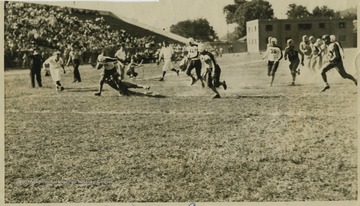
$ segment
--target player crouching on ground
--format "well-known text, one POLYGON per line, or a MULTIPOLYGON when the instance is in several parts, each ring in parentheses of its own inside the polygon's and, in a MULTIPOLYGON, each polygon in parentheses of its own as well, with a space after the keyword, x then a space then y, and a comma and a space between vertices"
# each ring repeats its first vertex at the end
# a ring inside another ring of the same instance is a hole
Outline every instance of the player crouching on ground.
POLYGON ((300 62, 299 55, 300 53, 301 57, 301 65, 304 66, 304 54, 301 53, 296 50, 294 44, 293 46, 293 41, 292 39, 288 39, 287 42, 287 46, 285 49, 284 59, 287 60, 287 58, 289 59, 290 63, 289 68, 291 72, 292 77, 292 81, 291 86, 295 86, 296 73, 300 75, 300 71, 299 69, 297 70, 298 67, 300 62))
POLYGON ((59 91, 63 91, 64 89, 60 81, 61 81, 61 77, 60 68, 62 68, 64 75, 66 72, 64 66, 64 62, 62 58, 60 57, 60 53, 61 52, 57 51, 53 53, 53 56, 49 57, 43 64, 43 68, 46 68, 46 65, 49 65, 50 71, 51 76, 56 86, 56 90, 59 91))
POLYGON ((266 52, 262 58, 263 61, 267 56, 268 58, 268 66, 267 64, 268 72, 268 76, 271 76, 271 79, 270 86, 272 86, 275 76, 275 74, 277 70, 279 65, 279 61, 281 60, 283 56, 281 48, 278 46, 277 45, 277 40, 276 38, 272 38, 271 41, 271 45, 267 48, 266 52))
POLYGON ((98 70, 104 67, 103 73, 101 74, 101 78, 99 84, 99 91, 94 95, 99 96, 101 96, 103 85, 106 82, 110 86, 116 90, 118 91, 121 96, 125 95, 127 96, 131 94, 131 92, 127 89, 132 88, 139 88, 150 89, 150 87, 148 86, 139 85, 126 82, 120 80, 120 76, 116 67, 119 67, 120 65, 117 59, 105 56, 104 57, 102 52, 98 57, 98 62, 96 66, 98 70))
MULTIPOLYGON (((203 44, 199 44, 200 60, 205 73, 204 74, 206 81, 207 85, 215 94, 216 95, 211 98, 221 98, 221 97, 217 90, 215 86, 215 62, 214 56, 209 52, 207 52, 204 50, 204 46, 203 44)), ((226 83, 224 88, 225 89, 226 87, 226 83)))

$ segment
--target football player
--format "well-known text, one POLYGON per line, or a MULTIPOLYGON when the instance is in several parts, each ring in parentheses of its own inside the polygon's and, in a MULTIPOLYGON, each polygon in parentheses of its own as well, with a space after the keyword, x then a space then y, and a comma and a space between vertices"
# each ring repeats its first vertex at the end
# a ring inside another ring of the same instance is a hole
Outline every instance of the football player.
POLYGON ((357 80, 351 75, 346 72, 343 63, 340 48, 336 42, 331 42, 330 37, 329 35, 325 35, 323 36, 323 40, 326 45, 328 45, 328 54, 329 62, 323 65, 321 75, 323 80, 325 84, 325 87, 320 91, 323 92, 329 89, 330 89, 329 82, 328 84, 326 73, 330 70, 334 68, 336 68, 339 73, 343 78, 352 80, 356 86, 357 84, 357 80))
POLYGON ((270 86, 272 86, 275 76, 275 74, 277 70, 279 65, 279 61, 281 60, 283 56, 281 48, 278 46, 277 45, 277 40, 276 38, 272 38, 271 40, 271 44, 267 49, 262 59, 263 61, 267 56, 268 60, 268 64, 267 66, 268 72, 268 76, 272 77, 271 78, 270 86))
POLYGON ((150 87, 148 86, 139 85, 126 82, 120 80, 120 76, 117 69, 120 65, 117 59, 118 58, 113 58, 102 55, 105 54, 102 52, 98 57, 98 61, 96 67, 98 70, 104 67, 103 73, 101 74, 101 78, 99 84, 99 91, 94 95, 99 96, 101 96, 103 85, 106 82, 110 86, 116 90, 119 91, 120 96, 126 95, 126 96, 131 94, 131 92, 127 89, 132 88, 139 88, 150 89, 150 87))
MULTIPOLYGON (((204 70, 205 74, 204 74, 207 84, 207 85, 215 94, 216 95, 211 98, 221 98, 220 94, 218 92, 215 85, 219 84, 219 81, 220 75, 218 72, 218 77, 216 77, 216 73, 215 70, 216 66, 216 62, 213 54, 212 53, 205 50, 205 46, 202 44, 200 44, 199 47, 200 56, 200 60, 204 70)), ((226 89, 226 83, 223 82, 224 89, 226 89)))
POLYGON ((296 76, 298 73, 300 76, 300 71, 298 68, 299 64, 304 65, 304 55, 296 50, 292 39, 288 39, 287 42, 287 47, 285 48, 284 57, 285 60, 289 59, 290 63, 289 68, 291 72, 292 77, 292 81, 291 86, 295 86, 295 82, 296 76), (301 56, 301 62, 299 58, 299 57, 299 53, 301 56))
POLYGON ((302 37, 302 41, 299 45, 299 48, 300 50, 303 54, 304 55, 304 59, 306 67, 310 69, 311 57, 312 50, 311 49, 309 40, 307 35, 303 35, 302 37))
POLYGON ((196 82, 196 81, 200 80, 203 88, 204 87, 205 87, 201 74, 201 62, 199 58, 198 45, 194 43, 194 39, 193 38, 189 38, 187 43, 188 59, 189 62, 188 63, 186 71, 186 74, 191 77, 192 80, 191 85, 195 84, 196 82), (195 69, 197 78, 194 77, 191 72, 195 67, 195 69))
POLYGON ((179 70, 176 70, 172 61, 172 56, 174 55, 173 48, 170 46, 168 42, 164 41, 163 44, 163 46, 160 51, 159 56, 157 63, 158 64, 159 64, 162 57, 164 60, 164 64, 162 68, 162 77, 158 80, 160 81, 164 81, 164 78, 167 71, 170 70, 176 72, 179 77, 179 70))
POLYGON ((65 74, 66 72, 64 66, 64 62, 62 58, 60 56, 61 52, 57 51, 52 54, 54 55, 48 58, 48 59, 44 61, 43 66, 45 69, 46 65, 49 65, 50 71, 51 76, 56 86, 56 90, 59 91, 63 91, 64 89, 64 88, 61 83, 61 73, 60 69, 62 68, 63 73, 65 74))

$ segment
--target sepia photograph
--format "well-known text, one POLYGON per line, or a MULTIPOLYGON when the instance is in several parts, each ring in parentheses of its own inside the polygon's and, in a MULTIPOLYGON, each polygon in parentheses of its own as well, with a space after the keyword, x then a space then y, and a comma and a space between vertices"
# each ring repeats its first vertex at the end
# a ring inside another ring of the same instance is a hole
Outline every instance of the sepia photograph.
POLYGON ((0 1, 1 17, 1 106, 2 140, 0 144, 1 155, 0 205, 87 205, 91 203, 102 205, 166 205, 189 206, 241 205, 358 205, 358 157, 359 111, 357 82, 360 70, 359 34, 357 17, 360 3, 356 0, 212 0, 32 1, 0 1))

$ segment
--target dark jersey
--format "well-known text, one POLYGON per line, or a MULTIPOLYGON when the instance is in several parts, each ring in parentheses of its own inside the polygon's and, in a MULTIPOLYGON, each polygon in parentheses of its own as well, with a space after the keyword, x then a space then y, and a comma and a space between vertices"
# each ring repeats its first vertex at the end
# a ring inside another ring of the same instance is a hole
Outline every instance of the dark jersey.
POLYGON ((35 55, 29 55, 30 60, 31 58, 30 68, 33 69, 41 68, 43 63, 43 57, 42 59, 41 55, 37 54, 35 55))

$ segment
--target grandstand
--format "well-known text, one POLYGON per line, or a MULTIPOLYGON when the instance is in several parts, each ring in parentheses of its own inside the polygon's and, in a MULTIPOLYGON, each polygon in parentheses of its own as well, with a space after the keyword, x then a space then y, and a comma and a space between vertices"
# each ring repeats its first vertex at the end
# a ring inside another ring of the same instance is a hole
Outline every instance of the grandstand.
POLYGON ((84 62, 91 63, 101 48, 106 47, 109 55, 112 55, 121 44, 125 45, 126 50, 133 54, 138 53, 144 54, 149 58, 154 55, 160 42, 165 40, 177 44, 182 44, 186 39, 180 36, 155 28, 150 27, 131 19, 117 16, 111 12, 72 8, 21 2, 5 2, 5 16, 5 68, 14 67, 24 67, 26 63, 26 58, 24 54, 28 53, 35 47, 40 47, 44 54, 44 56, 48 56, 50 52, 56 49, 66 54, 70 46, 77 46, 82 48, 84 56, 84 62))

